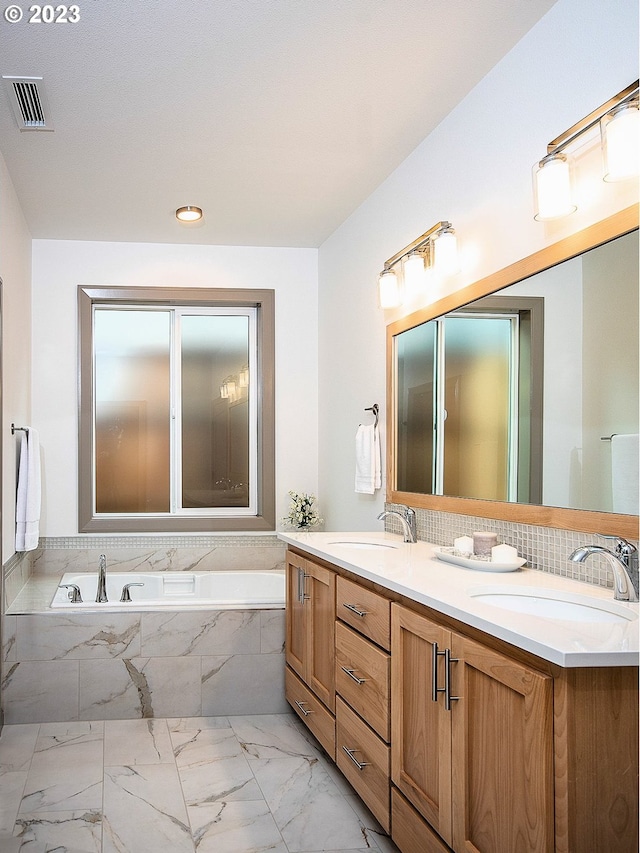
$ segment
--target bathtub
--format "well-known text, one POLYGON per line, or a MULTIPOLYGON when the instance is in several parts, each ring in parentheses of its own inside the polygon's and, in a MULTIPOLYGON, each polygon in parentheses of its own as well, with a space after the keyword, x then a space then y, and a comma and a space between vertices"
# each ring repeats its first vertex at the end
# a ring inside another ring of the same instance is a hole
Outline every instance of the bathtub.
POLYGON ((284 608, 285 596, 285 572, 278 570, 262 571, 236 571, 188 572, 107 572, 107 603, 95 602, 98 579, 97 573, 64 573, 51 602, 51 608, 73 611, 92 610, 130 610, 166 608, 186 609, 258 609, 284 608), (82 602, 72 602, 70 598, 73 591, 72 587, 64 588, 62 584, 75 584, 80 590, 82 602), (129 586, 130 601, 120 601, 124 586, 133 584, 142 584, 142 586, 129 586))

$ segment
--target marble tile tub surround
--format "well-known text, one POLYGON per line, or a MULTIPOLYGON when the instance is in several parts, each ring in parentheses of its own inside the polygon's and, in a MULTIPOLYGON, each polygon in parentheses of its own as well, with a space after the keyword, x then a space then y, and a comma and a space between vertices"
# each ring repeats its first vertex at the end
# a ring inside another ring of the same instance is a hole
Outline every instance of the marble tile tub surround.
POLYGON ((5 718, 7 724, 86 720, 208 716, 245 713, 260 714, 281 713, 287 709, 284 693, 284 610, 244 610, 61 614, 55 611, 4 616, 2 693, 5 718))
POLYGON ((260 716, 251 715, 13 725, 5 726, 0 739, 0 851, 74 851, 88 853, 214 853, 317 853, 397 853, 396 849, 313 738, 292 713, 260 716))
MULTIPOLYGON (((526 559, 529 568, 609 588, 613 586, 611 571, 603 558, 592 556, 583 563, 575 563, 569 560, 569 555, 577 548, 588 544, 609 545, 606 541, 594 535, 580 532, 428 510, 416 509, 418 539, 442 546, 451 546, 455 538, 464 535, 470 536, 474 531, 495 531, 498 536, 498 541, 515 547, 521 557, 526 559)), ((392 516, 385 517, 385 531, 402 534, 400 522, 392 516)), ((387 510, 399 509, 399 504, 384 504, 387 510)), ((632 579, 637 592, 639 579, 637 571, 632 579)))

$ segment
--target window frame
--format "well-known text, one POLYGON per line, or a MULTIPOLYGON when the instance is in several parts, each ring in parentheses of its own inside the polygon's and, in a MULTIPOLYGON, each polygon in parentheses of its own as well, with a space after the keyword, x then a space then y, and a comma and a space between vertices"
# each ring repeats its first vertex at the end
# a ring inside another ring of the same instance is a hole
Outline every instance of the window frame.
POLYGON ((78 286, 78 529, 80 533, 163 533, 269 531, 275 530, 275 293, 272 289, 182 288, 114 286, 110 287, 92 287, 78 286), (139 516, 99 515, 95 513, 93 441, 94 413, 93 307, 97 304, 109 306, 190 307, 255 308, 257 316, 257 445, 258 455, 257 510, 255 515, 247 515, 189 516, 185 515, 139 516))

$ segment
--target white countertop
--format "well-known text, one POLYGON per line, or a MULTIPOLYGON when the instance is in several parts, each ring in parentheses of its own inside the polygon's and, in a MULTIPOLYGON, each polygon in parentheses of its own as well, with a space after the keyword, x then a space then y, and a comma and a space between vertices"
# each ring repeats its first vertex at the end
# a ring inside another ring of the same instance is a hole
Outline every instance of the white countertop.
POLYGON ((639 634, 638 603, 614 602, 612 590, 524 567, 514 572, 498 573, 462 568, 434 558, 434 545, 421 541, 415 544, 404 544, 401 536, 382 532, 278 532, 279 539, 313 556, 318 557, 444 614, 560 666, 571 667, 638 666, 639 634), (516 612, 480 601, 468 593, 481 587, 508 589, 513 592, 540 591, 541 596, 551 593, 567 600, 602 602, 635 615, 635 620, 608 622, 555 619, 516 612), (363 549, 341 545, 340 542, 366 542, 390 545, 395 547, 363 549))

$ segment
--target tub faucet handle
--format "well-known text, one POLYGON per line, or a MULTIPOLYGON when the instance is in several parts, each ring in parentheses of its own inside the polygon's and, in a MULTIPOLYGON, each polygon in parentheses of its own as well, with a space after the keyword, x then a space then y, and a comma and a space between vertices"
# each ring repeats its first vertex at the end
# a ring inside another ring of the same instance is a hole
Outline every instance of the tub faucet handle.
POLYGON ((141 587, 145 584, 141 582, 139 583, 135 583, 131 582, 133 583, 128 583, 123 586, 122 593, 120 599, 121 602, 130 602, 132 601, 129 590, 133 586, 141 587))
POLYGON ((60 588, 66 588, 69 590, 68 595, 69 601, 72 603, 82 603, 83 600, 81 595, 81 591, 78 585, 71 583, 66 584, 60 584, 60 588))

